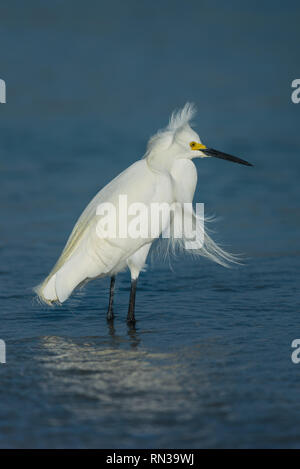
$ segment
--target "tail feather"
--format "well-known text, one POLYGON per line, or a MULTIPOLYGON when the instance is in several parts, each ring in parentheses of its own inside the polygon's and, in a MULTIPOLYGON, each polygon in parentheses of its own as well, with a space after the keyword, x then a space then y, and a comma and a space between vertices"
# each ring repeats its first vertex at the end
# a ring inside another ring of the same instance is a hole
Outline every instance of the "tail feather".
POLYGON ((58 298, 56 292, 55 286, 56 274, 52 275, 49 275, 42 283, 38 285, 34 288, 34 292, 37 294, 40 301, 49 305, 53 305, 56 302, 58 302, 58 298))
POLYGON ((41 301, 49 305, 57 302, 62 303, 68 299, 76 287, 92 278, 95 278, 103 270, 98 262, 90 257, 84 250, 73 254, 55 273, 51 272, 47 278, 39 285, 34 289, 41 301))

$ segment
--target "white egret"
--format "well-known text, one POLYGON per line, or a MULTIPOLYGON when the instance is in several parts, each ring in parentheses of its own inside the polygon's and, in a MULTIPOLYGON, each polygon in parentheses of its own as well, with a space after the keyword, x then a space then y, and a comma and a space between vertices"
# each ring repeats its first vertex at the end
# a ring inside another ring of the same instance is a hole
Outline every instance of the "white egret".
MULTIPOLYGON (((102 203, 110 203, 116 206, 119 195, 126 195, 129 204, 142 203, 147 206, 154 202, 171 204, 175 202, 180 206, 186 203, 192 203, 197 181, 196 167, 192 161, 193 158, 215 157, 250 166, 251 164, 241 159, 212 149, 205 146, 189 124, 196 111, 192 104, 187 103, 181 110, 172 114, 168 126, 156 134, 149 140, 145 156, 133 164, 115 178, 101 190, 97 194, 88 205, 78 220, 59 259, 48 276, 35 290, 41 300, 49 305, 66 301, 76 287, 92 279, 107 276, 111 278, 109 303, 107 315, 108 320, 113 318, 113 299, 116 274, 128 267, 131 274, 131 284, 130 299, 127 319, 130 323, 135 321, 135 300, 137 280, 141 271, 144 267, 149 250, 153 242, 168 227, 160 221, 156 236, 135 238, 118 235, 104 238, 100 236, 97 227, 100 216, 96 210, 102 203)), ((203 242, 194 253, 207 257, 223 265, 228 265, 235 258, 216 245, 206 232, 203 232, 203 242)), ((127 222, 128 214, 121 214, 119 224, 127 222)), ((195 221, 196 215, 192 208, 190 218, 195 221)), ((168 224, 176 222, 176 211, 174 219, 169 219, 168 224)), ((118 206, 119 213, 123 210, 118 206)))

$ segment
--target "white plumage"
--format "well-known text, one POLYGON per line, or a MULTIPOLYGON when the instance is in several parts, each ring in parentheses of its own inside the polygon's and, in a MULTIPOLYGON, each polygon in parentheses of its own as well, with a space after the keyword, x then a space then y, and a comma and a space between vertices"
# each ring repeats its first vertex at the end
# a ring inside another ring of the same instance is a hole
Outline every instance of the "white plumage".
MULTIPOLYGON (((215 155, 209 155, 209 149, 202 144, 198 135, 190 126, 190 121, 196 112, 192 104, 187 103, 182 110, 172 114, 169 124, 165 129, 160 131, 149 140, 146 153, 144 158, 134 163, 103 188, 91 201, 78 220, 59 259, 48 276, 35 290, 42 301, 49 304, 57 302, 63 303, 72 293, 77 286, 94 278, 106 276, 114 276, 128 266, 130 270, 132 281, 136 280, 145 264, 148 253, 154 238, 149 237, 134 239, 127 237, 123 238, 119 236, 109 239, 101 239, 97 232, 97 225, 99 218, 97 207, 103 203, 111 203, 118 207, 118 199, 120 195, 127 195, 128 205, 138 202, 149 206, 154 202, 170 204, 174 202, 184 203, 193 201, 194 194, 197 181, 197 172, 191 158, 197 157, 216 156, 245 164, 247 163, 225 154, 215 155)), ((224 266, 235 259, 216 245, 207 234, 203 233, 205 245, 193 252, 210 258, 224 266)), ((167 227, 161 223, 158 230, 160 235, 167 227)), ((195 213, 191 210, 191 217, 195 218, 195 213)), ((176 215, 171 223, 176 223, 176 215)))

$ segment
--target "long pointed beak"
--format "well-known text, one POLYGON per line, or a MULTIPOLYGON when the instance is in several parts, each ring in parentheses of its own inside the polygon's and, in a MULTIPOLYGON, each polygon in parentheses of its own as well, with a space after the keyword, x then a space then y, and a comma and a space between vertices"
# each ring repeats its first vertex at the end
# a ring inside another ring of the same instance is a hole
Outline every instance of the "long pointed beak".
POLYGON ((234 156, 215 150, 211 148, 204 148, 206 149, 201 149, 201 150, 205 155, 222 159, 249 166, 253 166, 252 164, 244 160, 234 156))

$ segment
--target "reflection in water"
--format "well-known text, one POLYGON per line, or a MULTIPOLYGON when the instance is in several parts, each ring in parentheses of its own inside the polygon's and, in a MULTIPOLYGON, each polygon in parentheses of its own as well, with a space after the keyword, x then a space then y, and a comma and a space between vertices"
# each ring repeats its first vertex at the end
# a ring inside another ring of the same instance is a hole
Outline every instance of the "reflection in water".
MULTIPOLYGON (((133 349, 137 348, 141 340, 138 334, 137 329, 135 324, 131 323, 127 323, 129 342, 131 346, 133 349)), ((114 326, 114 320, 112 319, 107 321, 108 330, 109 336, 110 336, 112 340, 112 344, 116 346, 122 341, 121 337, 116 334, 116 330, 114 326)))
POLYGON ((132 323, 129 323, 127 324, 128 328, 128 336, 130 339, 130 344, 133 349, 137 348, 140 342, 140 340, 139 336, 137 332, 136 325, 132 323))
POLYGON ((114 325, 114 321, 113 319, 111 320, 107 320, 108 329, 109 335, 113 338, 115 337, 116 333, 114 325))
POLYGON ((176 420, 185 420, 195 415, 195 410, 203 405, 198 392, 199 384, 195 386, 192 381, 201 379, 201 391, 208 395, 209 382, 204 371, 197 371, 193 379, 188 381, 190 371, 181 363, 176 354, 168 353, 151 353, 145 350, 139 350, 138 346, 140 339, 134 326, 127 327, 131 348, 123 348, 120 339, 115 334, 113 324, 109 324, 109 332, 114 341, 107 344, 107 338, 90 337, 74 339, 55 337, 42 337, 42 347, 45 352, 38 360, 43 377, 42 381, 49 391, 64 396, 64 407, 70 411, 75 418, 94 418, 101 419, 105 416, 125 416, 128 420, 128 414, 133 415, 137 425, 146 422, 150 423, 162 419, 173 420, 173 412, 176 412, 176 420), (82 405, 68 406, 75 399, 82 405), (80 401, 84 395, 84 403, 80 401), (90 406, 91 401, 95 403, 90 406))

